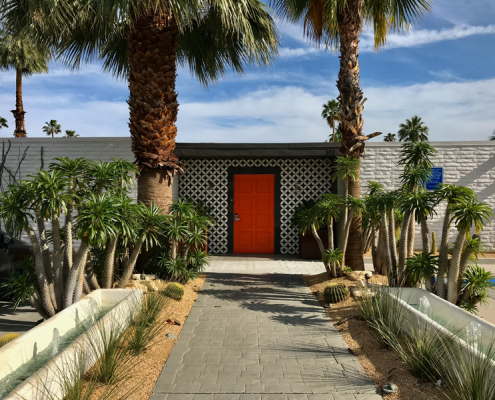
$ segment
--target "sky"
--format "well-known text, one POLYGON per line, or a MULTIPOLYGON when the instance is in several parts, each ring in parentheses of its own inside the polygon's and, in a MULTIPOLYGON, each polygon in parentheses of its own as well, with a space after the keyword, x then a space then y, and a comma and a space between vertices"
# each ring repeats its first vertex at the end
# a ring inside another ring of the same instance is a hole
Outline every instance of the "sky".
MULTIPOLYGON (((415 114, 421 116, 430 131, 430 141, 486 140, 495 129, 495 2, 491 0, 435 0, 432 4, 432 13, 425 16, 413 29, 405 33, 390 32, 386 45, 376 52, 373 45, 373 32, 368 26, 363 29, 360 44, 361 87, 367 100, 364 110, 364 134, 377 131, 396 133, 400 124, 415 114)), ((321 115, 322 104, 338 95, 336 86, 339 64, 338 54, 313 47, 305 40, 300 26, 277 22, 281 38, 280 54, 269 67, 247 68, 244 74, 229 73, 220 81, 206 88, 191 75, 187 67, 178 70, 177 87, 179 105, 177 142, 321 142, 328 139, 330 129, 321 115)), ((42 126, 51 119, 56 119, 64 129, 75 130, 82 137, 128 136, 127 83, 101 71, 98 64, 86 65, 74 73, 53 62, 49 73, 25 78, 23 90, 28 137, 43 137, 42 126)), ((0 115, 8 120, 10 128, 0 130, 0 137, 11 137, 14 127, 12 113, 15 103, 15 73, 0 71, 0 115)), ((384 140, 379 136, 372 141, 384 140)))

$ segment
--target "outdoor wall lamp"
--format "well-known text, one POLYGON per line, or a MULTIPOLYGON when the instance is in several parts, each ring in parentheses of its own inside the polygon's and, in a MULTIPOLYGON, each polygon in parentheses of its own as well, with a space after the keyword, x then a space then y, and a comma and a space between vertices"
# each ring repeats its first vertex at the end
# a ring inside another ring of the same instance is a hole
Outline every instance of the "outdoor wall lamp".
POLYGON ((206 191, 207 195, 212 195, 214 187, 214 185, 212 181, 209 181, 208 184, 206 191))

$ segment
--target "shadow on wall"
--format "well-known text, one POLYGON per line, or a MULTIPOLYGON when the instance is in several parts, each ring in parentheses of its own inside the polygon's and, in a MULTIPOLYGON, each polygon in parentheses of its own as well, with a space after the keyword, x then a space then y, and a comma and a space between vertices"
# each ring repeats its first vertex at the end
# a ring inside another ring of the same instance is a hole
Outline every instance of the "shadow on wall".
MULTIPOLYGON (((455 184, 458 185, 471 186, 470 183, 474 183, 476 179, 478 179, 483 175, 494 169, 495 169, 495 156, 492 156, 486 161, 479 165, 468 173, 461 177, 455 184)), ((485 201, 490 195, 494 194, 495 188, 495 181, 494 181, 482 190, 476 190, 478 197, 479 201, 485 201)))

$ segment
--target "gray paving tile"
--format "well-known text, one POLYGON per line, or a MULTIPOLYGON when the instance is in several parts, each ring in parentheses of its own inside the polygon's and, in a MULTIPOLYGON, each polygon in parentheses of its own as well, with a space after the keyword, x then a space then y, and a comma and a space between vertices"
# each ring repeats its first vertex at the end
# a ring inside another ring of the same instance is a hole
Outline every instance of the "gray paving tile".
POLYGON ((345 343, 340 335, 298 275, 261 275, 210 273, 189 315, 181 335, 172 352, 155 387, 151 400, 321 400, 374 400, 379 398, 372 382, 365 374, 356 357, 348 352, 345 343))

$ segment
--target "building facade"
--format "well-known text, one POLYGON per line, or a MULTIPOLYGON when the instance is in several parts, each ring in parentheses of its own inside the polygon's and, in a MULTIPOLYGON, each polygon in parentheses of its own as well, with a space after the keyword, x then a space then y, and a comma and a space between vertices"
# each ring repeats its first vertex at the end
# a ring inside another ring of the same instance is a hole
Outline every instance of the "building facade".
MULTIPOLYGON (((174 197, 201 201, 210 206, 217 219, 217 224, 209 233, 209 248, 212 253, 253 252, 269 252, 287 254, 298 254, 298 233, 290 224, 295 208, 305 200, 314 200, 324 193, 339 193, 336 184, 331 182, 331 166, 339 151, 339 143, 255 144, 178 143, 176 153, 186 163, 184 172, 173 184, 174 197)), ((46 168, 57 157, 85 157, 89 159, 106 161, 119 157, 133 161, 129 138, 102 138, 37 138, 1 139, 4 164, 10 172, 3 171, 0 189, 4 190, 12 180, 10 173, 18 179, 25 179, 41 168, 46 168)), ((430 142, 438 152, 432 159, 434 166, 443 169, 443 182, 471 187, 477 193, 480 200, 495 208, 495 142, 484 141, 480 142, 430 142)), ((368 181, 380 181, 389 190, 399 188, 401 168, 397 164, 400 154, 401 143, 372 142, 367 144, 361 164, 361 191, 364 196, 368 181)), ((492 219, 480 236, 490 250, 495 250, 495 221, 492 219)), ((437 207, 437 213, 429 220, 430 228, 440 235, 445 204, 437 207)), ((129 195, 136 197, 135 186, 129 195)), ((420 247, 421 242, 418 235, 416 242, 420 247)))

